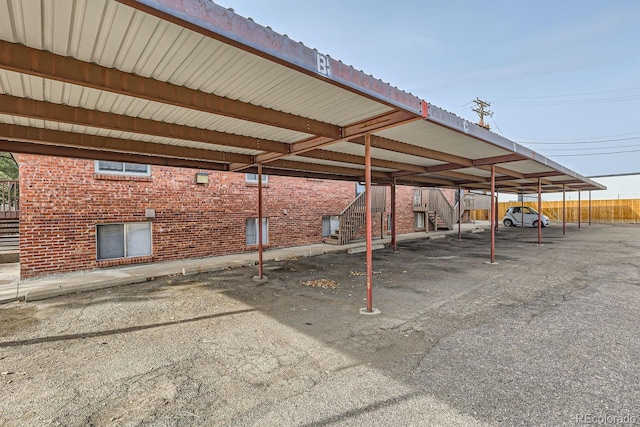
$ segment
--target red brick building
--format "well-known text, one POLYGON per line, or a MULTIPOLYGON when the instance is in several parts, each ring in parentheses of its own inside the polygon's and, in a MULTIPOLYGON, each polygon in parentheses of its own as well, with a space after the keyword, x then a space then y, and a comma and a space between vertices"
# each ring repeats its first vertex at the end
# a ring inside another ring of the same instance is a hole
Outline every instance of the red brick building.
MULTIPOLYGON (((22 278, 130 264, 212 256, 257 250, 257 176, 252 174, 208 172, 208 184, 196 183, 197 170, 177 168, 26 155, 17 155, 20 179, 20 265, 22 278)), ((356 198, 356 184, 352 182, 273 176, 264 177, 263 204, 265 247, 270 248, 320 243, 332 228, 329 224, 356 198)), ((413 232, 426 222, 413 209, 413 187, 397 186, 397 233, 413 232)), ((374 215, 373 236, 389 232, 390 190, 386 189, 386 212, 374 215)), ((455 198, 455 191, 445 193, 452 203, 455 198)))

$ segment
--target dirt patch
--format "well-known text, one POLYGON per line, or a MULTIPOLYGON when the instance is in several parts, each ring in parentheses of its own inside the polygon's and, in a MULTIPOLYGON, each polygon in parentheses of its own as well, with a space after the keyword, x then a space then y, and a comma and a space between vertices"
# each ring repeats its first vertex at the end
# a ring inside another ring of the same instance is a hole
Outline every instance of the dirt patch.
POLYGON ((0 310, 0 337, 8 336, 27 328, 34 326, 39 320, 37 317, 38 308, 33 306, 29 307, 19 306, 21 307, 9 307, 9 309, 0 310))

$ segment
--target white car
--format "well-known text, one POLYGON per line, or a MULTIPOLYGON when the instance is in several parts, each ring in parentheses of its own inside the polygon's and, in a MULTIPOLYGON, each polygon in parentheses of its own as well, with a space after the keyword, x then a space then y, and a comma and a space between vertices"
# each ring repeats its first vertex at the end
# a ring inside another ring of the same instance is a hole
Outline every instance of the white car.
MULTIPOLYGON (((523 224, 525 226, 538 227, 538 213, 535 209, 525 206, 515 206, 508 208, 502 222, 506 226, 519 226, 523 224)), ((545 215, 541 215, 541 224, 543 228, 551 224, 549 218, 545 215)))

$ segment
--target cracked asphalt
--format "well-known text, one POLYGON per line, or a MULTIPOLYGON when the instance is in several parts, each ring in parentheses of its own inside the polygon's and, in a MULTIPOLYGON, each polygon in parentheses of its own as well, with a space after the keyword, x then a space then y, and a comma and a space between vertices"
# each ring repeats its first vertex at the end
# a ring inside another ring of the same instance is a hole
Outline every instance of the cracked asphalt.
POLYGON ((71 295, 32 303, 13 303, 0 306, 0 424, 4 426, 290 426, 432 425, 453 426, 530 425, 589 425, 595 420, 616 421, 616 425, 640 425, 640 226, 569 226, 566 237, 558 225, 544 229, 544 246, 538 246, 536 229, 501 228, 497 238, 496 265, 486 265, 489 255, 489 233, 467 234, 462 239, 403 241, 397 254, 385 249, 374 252, 374 306, 383 312, 377 317, 357 314, 365 304, 364 254, 332 254, 266 264, 267 283, 253 282, 254 269, 244 268, 202 275, 157 279, 141 284, 71 295), (336 289, 306 287, 299 282, 327 278, 340 284, 336 289))

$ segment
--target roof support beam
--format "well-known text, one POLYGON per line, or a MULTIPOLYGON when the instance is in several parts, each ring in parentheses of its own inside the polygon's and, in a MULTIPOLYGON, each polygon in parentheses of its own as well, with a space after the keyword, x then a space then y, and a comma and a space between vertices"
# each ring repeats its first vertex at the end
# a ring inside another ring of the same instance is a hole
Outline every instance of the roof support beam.
POLYGON ((489 165, 512 162, 517 161, 525 160, 528 158, 516 153, 512 153, 514 154, 510 154, 479 159, 473 160, 473 165, 476 166, 489 165))
POLYGON ((223 97, 137 75, 132 74, 67 57, 1 40, 0 41, 0 68, 20 73, 145 99, 151 101, 192 109, 218 115, 244 120, 315 135, 338 139, 342 137, 342 130, 339 126, 223 97))
POLYGON ((451 171, 442 171, 434 173, 434 174, 442 176, 446 176, 454 178, 472 181, 481 182, 488 182, 490 178, 483 177, 459 172, 451 171))
MULTIPOLYGON (((382 137, 373 135, 371 137, 371 147, 425 158, 451 163, 455 163, 459 165, 464 165, 464 167, 472 166, 473 164, 471 160, 466 158, 439 151, 417 146, 410 144, 382 137)), ((364 138, 362 137, 349 139, 353 142, 364 146, 364 138)))
POLYGON ((61 157, 94 160, 102 160, 146 164, 164 166, 212 170, 222 171, 227 170, 227 164, 215 163, 199 160, 176 158, 151 156, 138 154, 101 151, 89 149, 56 146, 16 141, 0 140, 0 151, 37 155, 61 157))
MULTIPOLYGON (((525 175, 521 173, 512 170, 497 166, 495 166, 495 172, 513 178, 524 179, 525 175)), ((492 167, 493 166, 480 166, 477 168, 489 171, 491 171, 492 167)))
MULTIPOLYGON (((338 166, 322 165, 313 163, 299 162, 290 160, 280 159, 270 163, 268 167, 273 168, 288 169, 293 170, 315 172, 350 176, 356 179, 362 179, 364 176, 364 169, 351 168, 338 166)), ((372 171, 372 175, 376 178, 391 179, 391 173, 372 171)))
POLYGON ((76 107, 0 94, 0 114, 5 114, 28 118, 53 121, 98 128, 170 138, 227 146, 264 151, 287 153, 290 145, 281 142, 231 134, 170 123, 76 107))
MULTIPOLYGON (((372 135, 372 147, 378 148, 401 153, 418 156, 449 163, 445 165, 439 165, 427 167, 430 172, 433 172, 471 167, 475 167, 500 163, 519 161, 525 159, 522 155, 516 154, 511 154, 478 159, 471 159, 422 147, 417 146, 374 135, 372 135)), ((364 144, 363 138, 359 138, 351 141, 360 144, 364 144)))
MULTIPOLYGON (((302 157, 321 159, 332 161, 362 165, 364 161, 365 157, 361 156, 336 152, 325 150, 312 150, 298 155, 302 157)), ((427 173, 426 168, 421 166, 386 160, 371 158, 372 166, 398 170, 409 171, 412 173, 427 173)))
MULTIPOLYGON (((422 118, 414 114, 403 111, 391 111, 391 112, 347 126, 342 129, 343 133, 343 137, 335 139, 321 136, 314 137, 307 140, 294 143, 290 145, 290 150, 288 154, 276 153, 267 153, 256 156, 255 163, 266 163, 274 161, 290 155, 300 154, 339 142, 349 138, 361 136, 369 132, 385 129, 418 120, 422 118)), ((244 165, 231 165, 231 170, 240 170, 247 167, 244 165)))
POLYGON ((227 163, 236 162, 242 162, 251 163, 254 157, 240 154, 198 149, 126 139, 113 138, 69 132, 4 124, 0 124, 0 138, 10 140, 29 142, 38 142, 46 144, 87 149, 125 152, 150 156, 185 158, 196 159, 206 161, 227 163))
POLYGON ((549 171, 545 172, 525 174, 525 178, 530 179, 530 178, 547 177, 558 176, 563 175, 563 173, 558 171, 549 171))
POLYGON ((409 177, 403 181, 397 181, 399 182, 406 183, 411 185, 415 185, 428 184, 431 186, 450 187, 455 188, 457 184, 452 181, 447 180, 428 177, 417 176, 409 177))

